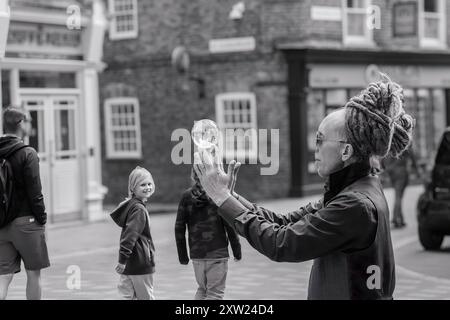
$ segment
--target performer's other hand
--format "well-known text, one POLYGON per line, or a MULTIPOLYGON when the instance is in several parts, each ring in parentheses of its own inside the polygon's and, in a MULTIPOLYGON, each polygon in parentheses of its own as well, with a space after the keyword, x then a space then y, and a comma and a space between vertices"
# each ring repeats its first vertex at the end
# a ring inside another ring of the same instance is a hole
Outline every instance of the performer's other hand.
POLYGON ((237 196, 237 195, 234 190, 236 185, 237 180, 237 176, 241 163, 234 160, 233 160, 229 163, 228 167, 228 171, 227 173, 230 178, 229 187, 230 192, 233 196, 237 196))

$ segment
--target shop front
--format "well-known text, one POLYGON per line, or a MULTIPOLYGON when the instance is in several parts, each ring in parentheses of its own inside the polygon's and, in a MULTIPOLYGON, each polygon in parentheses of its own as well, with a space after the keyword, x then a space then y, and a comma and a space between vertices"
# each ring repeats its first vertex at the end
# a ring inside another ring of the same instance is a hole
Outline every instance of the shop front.
POLYGON ((416 123, 412 148, 417 156, 420 165, 430 168, 441 136, 449 122, 450 96, 450 59, 444 54, 369 52, 350 53, 321 51, 319 54, 300 50, 288 52, 289 78, 290 116, 297 120, 291 122, 291 137, 292 167, 299 165, 293 172, 292 194, 297 195, 320 191, 323 186, 323 181, 316 173, 314 162, 315 136, 320 122, 330 111, 343 106, 353 96, 357 94, 370 83, 379 79, 380 72, 384 73, 404 88, 405 110, 414 116, 416 123))
POLYGON ((105 24, 102 1, 94 1, 89 16, 81 18, 79 29, 70 29, 66 24, 66 12, 61 8, 60 13, 56 8, 50 15, 48 11, 24 8, 11 8, 6 45, 5 56, 0 62, 1 74, 1 104, 3 108, 10 105, 24 107, 29 111, 32 118, 32 132, 25 142, 35 148, 39 154, 42 185, 49 221, 54 222, 79 219, 96 220, 103 218, 102 202, 105 190, 101 183, 101 165, 98 87, 98 73, 104 67, 101 58, 105 24))

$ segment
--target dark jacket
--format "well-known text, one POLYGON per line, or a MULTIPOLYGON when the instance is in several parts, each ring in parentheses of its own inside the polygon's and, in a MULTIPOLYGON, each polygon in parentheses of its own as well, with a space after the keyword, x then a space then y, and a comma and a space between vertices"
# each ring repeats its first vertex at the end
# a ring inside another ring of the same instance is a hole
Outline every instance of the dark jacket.
POLYGON ((220 214, 234 225, 239 234, 245 236, 251 245, 260 252, 275 261, 298 262, 314 259, 314 263, 311 271, 308 294, 308 299, 392 299, 395 283, 395 265, 389 227, 388 206, 378 177, 369 174, 370 168, 369 163, 355 163, 330 176, 327 191, 324 196, 324 207, 313 213, 306 212, 303 208, 286 215, 279 215, 259 207, 247 208, 245 204, 231 197, 224 202, 219 211, 220 214))
POLYGON ((181 200, 179 204, 175 227, 175 235, 179 261, 183 264, 187 264, 189 260, 186 245, 186 225, 188 229, 189 249, 191 259, 220 259, 229 257, 228 244, 230 242, 234 257, 241 260, 241 247, 237 233, 218 215, 217 206, 202 192, 196 193, 196 189, 191 188, 184 192, 181 200))
POLYGON ((14 189, 12 195, 9 219, 11 221, 18 217, 26 216, 30 215, 34 216, 39 223, 45 224, 47 219, 41 185, 39 165, 39 159, 37 153, 32 147, 28 146, 20 148, 23 144, 22 140, 19 137, 7 135, 0 137, 0 158, 10 153, 15 149, 21 148, 15 152, 8 158, 12 168, 14 179, 14 189))
POLYGON ((150 219, 144 202, 136 198, 133 198, 122 203, 110 214, 112 218, 122 229, 120 240, 119 258, 118 262, 125 265, 124 275, 138 275, 155 273, 155 264, 154 257, 155 249, 150 230, 150 219))

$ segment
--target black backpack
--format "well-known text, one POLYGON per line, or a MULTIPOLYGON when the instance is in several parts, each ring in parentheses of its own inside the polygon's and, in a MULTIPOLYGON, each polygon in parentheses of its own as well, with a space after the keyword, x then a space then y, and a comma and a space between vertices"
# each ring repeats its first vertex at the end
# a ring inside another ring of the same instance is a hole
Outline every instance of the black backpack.
POLYGON ((11 164, 8 159, 12 155, 19 150, 28 146, 24 144, 20 143, 2 157, 0 157, 0 228, 5 226, 15 218, 10 212, 11 203, 11 199, 14 188, 14 177, 12 168, 11 164))

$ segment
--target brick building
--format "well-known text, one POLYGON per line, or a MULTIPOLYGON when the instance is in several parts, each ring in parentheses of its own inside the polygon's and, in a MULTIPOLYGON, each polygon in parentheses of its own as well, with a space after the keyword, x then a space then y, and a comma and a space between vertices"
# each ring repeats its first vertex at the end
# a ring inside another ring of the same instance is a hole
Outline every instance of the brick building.
POLYGON ((239 174, 238 191, 254 200, 304 194, 320 190, 322 183, 315 173, 313 159, 315 132, 320 121, 327 112, 342 105, 370 82, 377 79, 378 71, 383 71, 405 87, 406 108, 417 117, 415 145, 422 163, 430 163, 439 136, 449 121, 450 91, 449 20, 450 7, 445 0, 390 1, 378 0, 243 0, 197 0, 187 1, 165 0, 108 0, 109 27, 104 44, 104 60, 108 66, 100 76, 100 85, 103 183, 108 189, 105 202, 116 202, 126 194, 127 175, 134 166, 141 165, 152 171, 157 187, 153 202, 177 202, 181 193, 189 185, 190 165, 173 163, 171 155, 178 141, 171 141, 172 133, 179 128, 191 129, 194 121, 203 118, 213 119, 223 128, 279 129, 279 169, 276 175, 260 175, 260 169, 266 166, 259 161, 257 140, 253 139, 235 147, 248 151, 248 160, 258 160, 257 164, 244 165, 239 174), (188 49, 191 64, 186 73, 177 72, 171 65, 171 52, 180 45, 188 49))

